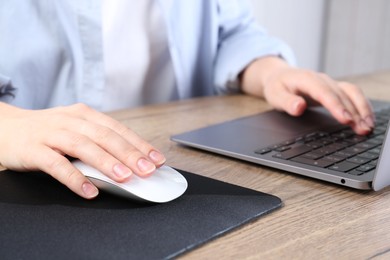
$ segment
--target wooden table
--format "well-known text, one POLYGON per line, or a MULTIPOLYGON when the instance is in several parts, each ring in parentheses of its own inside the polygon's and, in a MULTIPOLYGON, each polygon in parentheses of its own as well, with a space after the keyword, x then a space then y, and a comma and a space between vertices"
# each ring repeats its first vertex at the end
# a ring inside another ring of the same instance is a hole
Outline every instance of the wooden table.
MULTIPOLYGON (((114 112, 110 114, 124 123, 161 150, 167 156, 167 165, 227 182, 276 195, 284 201, 284 207, 271 214, 261 218, 182 256, 185 259, 312 259, 318 258, 343 259, 390 259, 390 187, 378 192, 358 191, 241 161, 185 147, 171 141, 169 136, 212 124, 260 112, 271 108, 264 102, 255 98, 242 95, 201 98, 129 110, 114 112)), ((370 98, 390 100, 390 70, 379 73, 346 79, 359 85, 370 98)))

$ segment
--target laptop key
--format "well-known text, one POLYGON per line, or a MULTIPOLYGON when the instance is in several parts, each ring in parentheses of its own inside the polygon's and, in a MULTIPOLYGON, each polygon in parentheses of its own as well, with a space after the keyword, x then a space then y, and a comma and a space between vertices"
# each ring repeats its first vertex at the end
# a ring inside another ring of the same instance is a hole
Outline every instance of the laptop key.
POLYGON ((371 149, 377 146, 379 144, 371 143, 373 142, 365 141, 367 142, 362 142, 355 145, 354 147, 359 148, 365 149, 366 150, 371 149))
POLYGON ((353 131, 348 130, 345 130, 332 134, 332 136, 340 139, 344 139, 349 137, 353 135, 353 131))
POLYGON ((355 154, 345 150, 340 150, 342 151, 338 151, 333 154, 340 157, 342 157, 346 158, 354 156, 355 154))
POLYGON ((384 134, 386 130, 386 129, 379 128, 375 128, 372 133, 372 135, 377 135, 384 134))
POLYGON ((295 143, 295 140, 287 140, 281 143, 284 147, 285 146, 291 145, 295 143))
POLYGON ((326 156, 322 159, 330 161, 334 163, 335 163, 345 160, 345 157, 339 156, 332 154, 327 156, 326 156))
POLYGON ((324 168, 325 168, 333 164, 333 162, 321 159, 315 160, 309 159, 302 156, 297 156, 299 157, 292 158, 291 161, 297 162, 305 164, 319 167, 324 168))
POLYGON ((354 135, 350 137, 349 137, 343 140, 345 140, 345 141, 350 143, 353 144, 359 143, 367 140, 367 137, 366 136, 354 135))
POLYGON ((292 148, 289 146, 281 146, 283 147, 279 147, 273 150, 276 150, 274 151, 281 152, 285 151, 292 148))
POLYGON ((302 146, 295 147, 289 150, 275 154, 273 157, 283 159, 289 159, 297 156, 310 151, 312 148, 308 146, 304 145, 300 145, 302 146))
POLYGON ((359 167, 359 164, 354 163, 350 162, 344 161, 333 165, 328 168, 329 169, 336 171, 343 172, 347 172, 355 168, 359 167))
POLYGON ((355 175, 359 176, 365 173, 366 172, 359 171, 355 169, 353 170, 348 172, 348 174, 355 175))
POLYGON ((367 158, 368 159, 373 160, 378 158, 378 155, 373 153, 371 153, 369 151, 359 154, 359 157, 367 158))
POLYGON ((343 148, 343 146, 335 143, 331 144, 314 150, 315 152, 320 154, 327 155, 335 152, 343 148))
POLYGON ((340 151, 341 152, 343 152, 347 154, 350 154, 350 156, 356 155, 361 153, 367 150, 362 148, 356 147, 349 147, 347 148, 346 148, 340 151))
POLYGON ((319 148, 323 146, 323 144, 317 141, 311 141, 313 142, 306 143, 306 145, 314 149, 315 149, 319 148))
POLYGON ((318 140, 317 141, 323 145, 327 145, 333 143, 334 141, 333 139, 326 137, 318 140))
POLYGON ((378 159, 376 159, 374 160, 369 162, 369 164, 375 166, 375 168, 378 163, 378 159))
POLYGON ((384 138, 381 136, 377 136, 379 137, 373 138, 368 140, 369 143, 377 145, 381 145, 384 141, 384 138))
POLYGON ((306 153, 302 155, 301 156, 308 159, 316 160, 324 156, 321 154, 316 153, 312 152, 307 152, 309 153, 306 153))
POLYGON ((253 151, 258 154, 265 154, 270 152, 273 150, 270 148, 264 148, 260 149, 253 151))
POLYGON ((348 158, 347 161, 350 162, 358 164, 364 164, 370 161, 372 159, 363 158, 365 157, 356 156, 354 157, 348 158))
POLYGON ((366 152, 377 155, 379 158, 379 155, 381 151, 381 147, 376 147, 376 148, 369 150, 366 152))
POLYGON ((360 171, 365 172, 375 169, 375 166, 374 165, 366 164, 364 165, 362 165, 356 169, 356 170, 360 171))

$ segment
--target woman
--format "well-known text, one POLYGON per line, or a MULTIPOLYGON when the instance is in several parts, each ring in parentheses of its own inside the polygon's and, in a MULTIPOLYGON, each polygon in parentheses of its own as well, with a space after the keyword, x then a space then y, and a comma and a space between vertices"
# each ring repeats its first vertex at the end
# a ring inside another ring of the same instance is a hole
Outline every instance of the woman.
POLYGON ((293 67, 294 59, 291 51, 284 43, 270 36, 256 24, 247 3, 239 0, 191 0, 95 1, 43 1, 27 0, 22 2, 8 1, 0 2, 0 105, 1 145, 0 162, 4 167, 18 171, 41 170, 51 175, 83 198, 92 198, 98 195, 97 188, 69 162, 65 155, 76 157, 96 168, 117 182, 126 181, 132 173, 146 177, 165 162, 164 155, 125 126, 98 111, 103 111, 186 98, 223 93, 241 92, 263 98, 276 108, 295 116, 301 115, 308 105, 319 104, 327 108, 339 122, 350 125, 358 134, 366 134, 374 127, 374 120, 371 107, 359 88, 348 83, 334 81, 325 75, 293 67))

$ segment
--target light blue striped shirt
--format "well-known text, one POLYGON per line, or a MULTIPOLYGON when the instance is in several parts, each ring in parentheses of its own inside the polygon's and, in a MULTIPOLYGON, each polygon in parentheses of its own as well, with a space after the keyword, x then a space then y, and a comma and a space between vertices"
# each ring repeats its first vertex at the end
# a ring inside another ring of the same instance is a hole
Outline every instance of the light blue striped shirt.
MULTIPOLYGON (((53 1, 35 0, 2 0, 0 4, 0 100, 24 108, 39 109, 82 102, 100 111, 104 98, 104 74, 101 15, 101 2, 97 0, 57 0, 53 1)), ((178 91, 178 95, 180 99, 237 91, 239 86, 238 75, 250 62, 259 57, 270 55, 278 55, 294 64, 294 57, 289 47, 277 39, 270 36, 256 24, 249 5, 245 0, 156 0, 163 15, 167 32, 167 38, 178 91)))

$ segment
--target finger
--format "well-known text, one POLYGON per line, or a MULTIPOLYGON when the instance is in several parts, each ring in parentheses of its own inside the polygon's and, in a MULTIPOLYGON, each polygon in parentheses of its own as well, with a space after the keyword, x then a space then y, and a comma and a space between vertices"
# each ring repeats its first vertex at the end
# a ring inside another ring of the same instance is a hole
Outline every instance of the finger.
POLYGON ((75 129, 79 126, 80 134, 89 138, 89 139, 108 153, 124 164, 117 166, 119 171, 117 174, 121 173, 121 170, 125 170, 125 165, 138 175, 145 176, 150 174, 155 171, 156 165, 141 152, 138 147, 130 143, 123 137, 116 132, 109 128, 101 125, 97 125, 88 121, 82 120, 74 120, 68 124, 69 129, 67 130, 71 131, 75 129))
POLYGON ((118 181, 123 181, 129 178, 133 171, 139 175, 144 176, 153 172, 155 168, 154 164, 150 163, 148 164, 149 168, 148 169, 144 166, 145 162, 144 155, 134 148, 132 150, 131 157, 126 165, 121 162, 89 138, 81 134, 64 130, 60 130, 46 139, 45 144, 53 149, 60 150, 66 154, 79 159, 94 167, 112 179, 118 181), (56 137, 61 136, 61 139, 56 137), (127 167, 128 164, 131 168, 127 167))
POLYGON ((320 75, 323 79, 333 90, 339 97, 345 108, 351 116, 352 117, 352 121, 348 124, 353 128, 356 133, 361 134, 365 134, 371 131, 371 127, 370 127, 362 121, 361 115, 360 115, 355 101, 351 99, 350 92, 343 89, 342 89, 338 83, 330 78, 326 75, 320 75))
POLYGON ((366 115, 372 113, 372 109, 369 103, 360 89, 353 85, 345 82, 338 82, 334 81, 325 75, 323 77, 325 81, 329 84, 340 97, 340 99, 343 103, 347 110, 351 115, 353 119, 349 124, 356 133, 361 135, 367 134, 372 131, 372 129, 374 126, 374 121, 373 116, 366 115))
POLYGON ((63 156, 59 154, 47 147, 35 150, 37 154, 40 154, 40 156, 35 157, 33 167, 39 169, 44 172, 50 175, 65 185, 71 190, 80 196, 87 199, 91 199, 97 196, 99 192, 97 188, 80 172, 63 156))
POLYGON ((276 109, 285 111, 289 114, 293 116, 298 116, 303 113, 307 106, 306 101, 300 96, 296 94, 289 91, 284 85, 275 83, 274 86, 270 86, 270 87, 266 89, 264 95, 267 101, 276 109))
MULTIPOLYGON (((66 119, 63 118, 61 128, 68 131, 58 133, 48 140, 46 144, 54 149, 60 150, 65 153, 71 156, 76 157, 95 167, 111 178, 117 181, 122 181, 130 175, 131 171, 141 176, 146 176, 155 171, 156 165, 149 160, 138 148, 110 128, 95 123, 90 119, 99 115, 103 115, 83 105, 78 105, 67 108, 68 114, 66 119), (90 162, 91 158, 96 158, 100 156, 100 162, 105 162, 103 166, 95 161, 90 162), (104 155, 95 153, 103 150, 107 152, 104 155), (60 135, 62 139, 53 138, 60 135), (118 160, 113 161, 114 157, 118 160), (119 164, 120 160, 123 164, 119 164)), ((110 118, 106 115, 101 118, 110 118)), ((148 153, 153 155, 154 150, 148 153)))
POLYGON ((372 130, 363 120, 362 122, 359 112, 355 103, 347 93, 349 93, 340 88, 336 81, 333 80, 326 75, 322 74, 310 74, 315 76, 308 76, 303 80, 303 84, 293 91, 301 92, 303 95, 307 95, 321 104, 341 123, 350 125, 357 134, 366 134, 372 130), (310 88, 308 86, 317 86, 310 88))
POLYGON ((336 120, 343 124, 350 124, 354 121, 352 115, 349 111, 346 106, 343 102, 338 92, 330 85, 324 80, 315 73, 308 72, 310 73, 302 73, 298 78, 295 83, 287 85, 288 89, 293 93, 298 93, 301 95, 306 96, 320 104, 328 110, 336 120))
POLYGON ((366 125, 372 129, 375 125, 375 119, 372 107, 369 101, 365 96, 361 89, 354 85, 350 83, 346 82, 339 82, 340 89, 342 89, 349 97, 355 105, 356 108, 358 112, 363 125, 366 125))
POLYGON ((100 113, 84 105, 78 105, 73 107, 72 109, 79 109, 83 111, 82 115, 84 119, 93 123, 97 125, 101 125, 111 129, 124 138, 126 141, 134 146, 157 166, 160 166, 165 163, 166 159, 160 151, 151 145, 140 137, 134 132, 124 125, 110 117, 102 113, 100 113))

